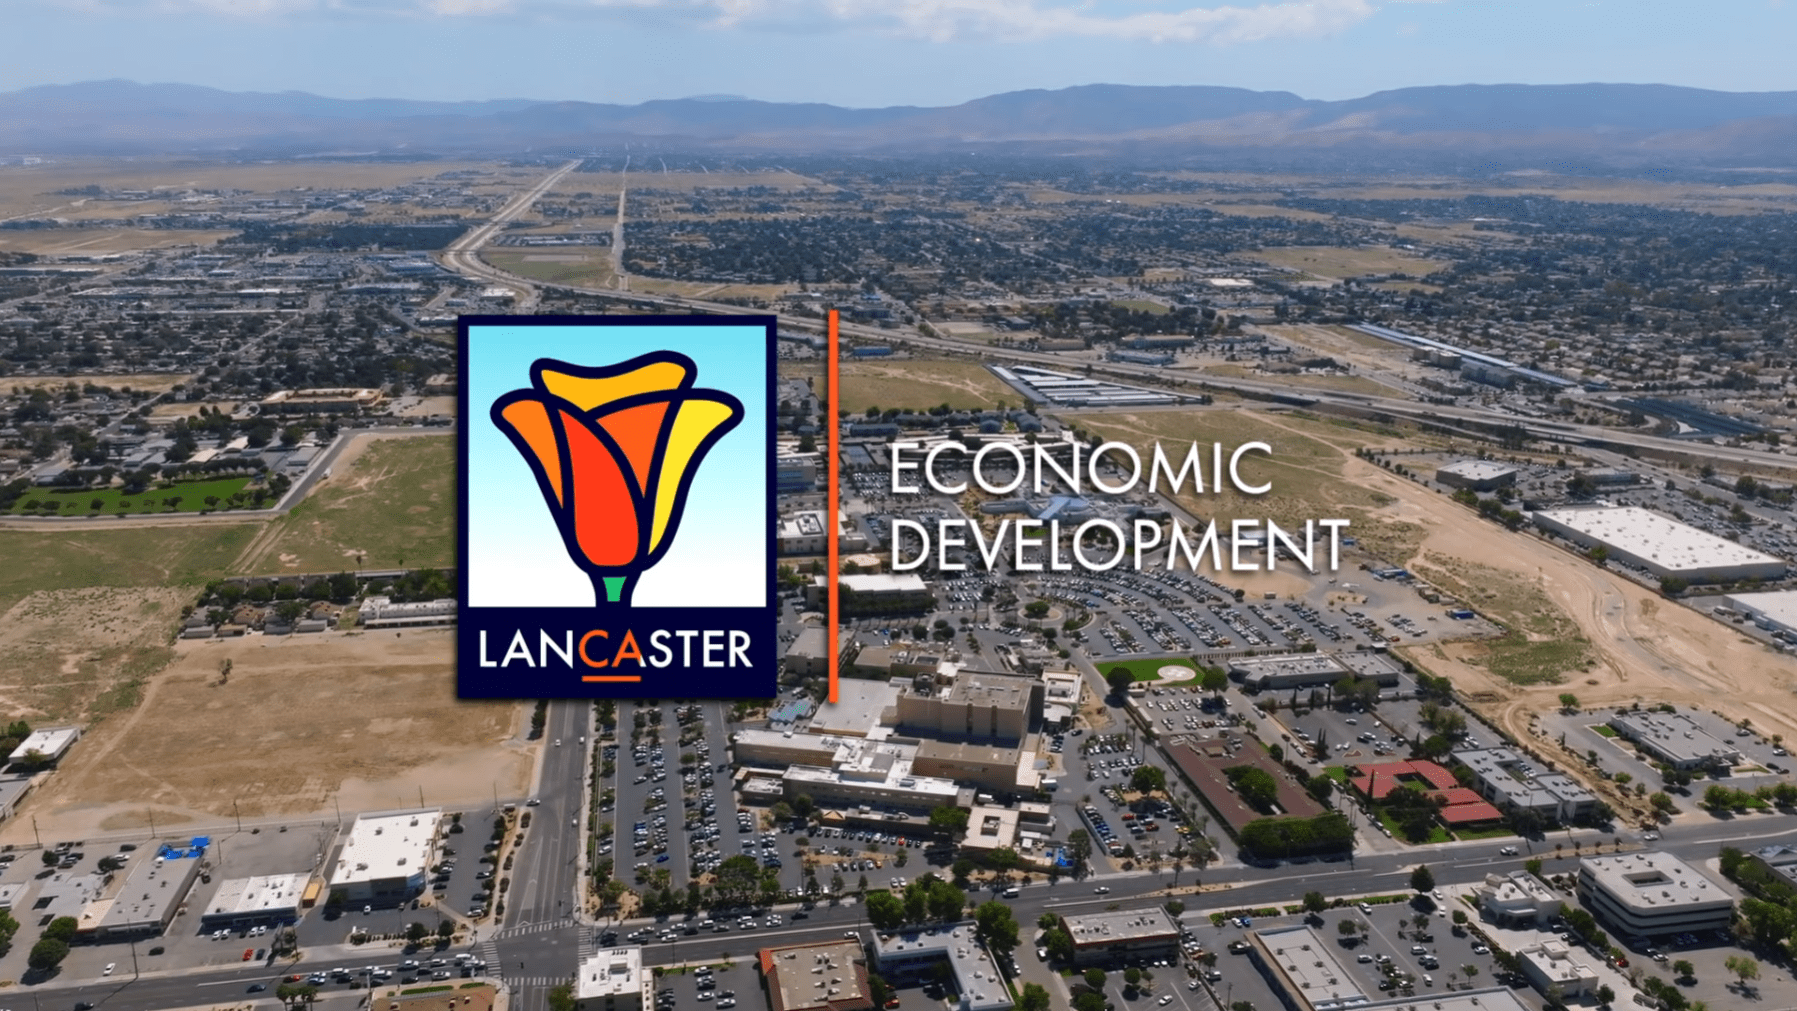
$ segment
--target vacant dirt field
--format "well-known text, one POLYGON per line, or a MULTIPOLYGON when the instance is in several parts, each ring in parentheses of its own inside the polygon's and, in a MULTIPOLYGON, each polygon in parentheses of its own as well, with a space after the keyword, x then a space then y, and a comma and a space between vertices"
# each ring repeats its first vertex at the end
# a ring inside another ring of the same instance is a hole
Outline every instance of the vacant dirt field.
MULTIPOLYGON (((512 737, 522 729, 516 702, 463 702, 455 699, 452 630, 343 633, 180 643, 172 666, 148 683, 142 704, 127 716, 101 723, 73 752, 31 804, 41 831, 66 836, 147 825, 153 812, 157 826, 215 821, 238 812, 245 819, 330 812, 334 794, 344 812, 417 803, 454 804, 525 791, 532 771, 530 750, 512 737), (228 680, 221 682, 220 663, 233 662, 228 680)), ((3 832, 12 841, 30 838, 30 823, 15 819, 3 832)))
POLYGON ((1312 246, 1269 247, 1251 255, 1272 265, 1306 272, 1318 277, 1337 279, 1376 273, 1404 272, 1416 278, 1427 275, 1447 264, 1440 261, 1418 257, 1393 248, 1373 246, 1354 248, 1312 246))
POLYGON ((61 388, 72 382, 81 387, 90 384, 118 389, 128 388, 134 391, 160 393, 194 378, 190 373, 131 373, 126 374, 71 375, 55 376, 10 376, 0 379, 0 385, 10 392, 22 389, 61 388))
POLYGON ((861 413, 869 407, 911 409, 926 409, 945 403, 956 409, 989 409, 1001 400, 1020 407, 1024 398, 975 362, 919 359, 887 362, 863 361, 845 361, 841 366, 841 408, 852 413, 861 413))
POLYGON ((144 678, 164 666, 174 654, 167 646, 179 621, 182 605, 192 602, 193 590, 180 587, 89 587, 31 592, 0 617, 0 711, 39 725, 72 721, 84 723, 135 704, 144 678))

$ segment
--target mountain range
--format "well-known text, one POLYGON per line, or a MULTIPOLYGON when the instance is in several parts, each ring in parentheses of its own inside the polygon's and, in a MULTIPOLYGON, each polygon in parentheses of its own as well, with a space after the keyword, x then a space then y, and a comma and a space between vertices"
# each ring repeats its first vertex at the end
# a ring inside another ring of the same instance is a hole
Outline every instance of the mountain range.
POLYGON ((1222 154, 1264 161, 1331 157, 1366 162, 1611 163, 1797 167, 1797 92, 1731 93, 1663 85, 1616 84, 1435 86, 1398 89, 1337 102, 1306 99, 1293 94, 1209 86, 1138 87, 1105 84, 1003 93, 948 107, 847 108, 819 103, 777 103, 713 96, 620 105, 573 101, 440 102, 388 99, 343 100, 302 93, 243 93, 179 84, 143 84, 116 80, 36 87, 0 94, 0 156, 93 154, 291 155, 340 153, 420 155, 604 152, 631 143, 659 149, 763 153, 999 151, 1017 153, 1190 157, 1222 154))

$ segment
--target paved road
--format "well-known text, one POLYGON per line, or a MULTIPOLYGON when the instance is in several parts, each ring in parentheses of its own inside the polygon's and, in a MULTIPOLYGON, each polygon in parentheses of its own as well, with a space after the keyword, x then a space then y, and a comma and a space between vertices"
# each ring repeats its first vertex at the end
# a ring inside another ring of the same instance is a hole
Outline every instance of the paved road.
POLYGON ((512 220, 528 209, 564 176, 580 164, 579 159, 567 163, 550 173, 529 189, 510 200, 485 223, 473 228, 448 246, 441 255, 443 265, 454 272, 513 290, 516 294, 514 304, 520 311, 527 311, 535 305, 536 287, 520 278, 492 267, 480 259, 478 251, 512 220))

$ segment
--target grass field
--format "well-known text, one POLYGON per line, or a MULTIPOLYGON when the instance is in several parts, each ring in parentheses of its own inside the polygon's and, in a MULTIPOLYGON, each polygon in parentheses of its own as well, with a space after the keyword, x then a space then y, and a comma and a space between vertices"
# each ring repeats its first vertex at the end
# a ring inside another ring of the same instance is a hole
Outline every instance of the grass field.
POLYGON ((1169 666, 1181 666, 1197 670, 1197 666, 1192 660, 1177 658, 1161 658, 1157 659, 1139 659, 1104 663, 1100 667, 1100 673, 1107 675, 1118 669, 1128 670, 1136 681, 1151 681, 1159 679, 1159 669, 1169 666))
POLYGON ((945 403, 956 409, 989 409, 1001 400, 1019 407, 1024 397, 1004 384, 983 367, 973 362, 920 359, 888 362, 846 361, 841 365, 841 408, 852 413, 862 413, 869 407, 925 409, 945 403))
POLYGON ((82 530, 77 525, 65 529, 0 530, 0 555, 9 561, 0 568, 0 608, 8 607, 33 592, 94 587, 197 586, 226 572, 257 531, 254 522, 82 530))
POLYGON ((212 508, 205 500, 210 496, 224 501, 250 483, 248 477, 232 477, 206 481, 184 481, 165 488, 154 488, 138 495, 125 495, 121 489, 47 489, 34 490, 21 497, 12 510, 13 514, 56 515, 64 516, 180 512, 199 512, 212 508), (172 508, 166 502, 172 498, 180 498, 178 504, 172 508), (60 507, 54 511, 46 507, 54 502, 60 507), (27 507, 32 503, 44 503, 35 509, 27 507), (97 502, 101 505, 96 509, 92 504, 97 502))
POLYGON ((434 435, 365 441, 359 455, 350 450, 333 466, 334 476, 313 489, 309 497, 286 516, 271 523, 239 562, 238 571, 248 573, 337 571, 347 567, 453 566, 456 552, 455 438, 434 435))
POLYGON ((1432 558, 1416 567, 1418 574, 1501 622, 1507 630, 1501 637, 1463 645, 1465 662, 1482 666, 1513 684, 1556 684, 1572 674, 1587 670, 1597 661, 1594 651, 1574 620, 1546 594, 1538 584, 1517 573, 1500 570, 1459 559, 1432 558))
POLYGON ((123 252, 186 245, 206 247, 237 233, 230 230, 203 230, 108 228, 73 228, 67 229, 0 231, 0 251, 53 255, 123 252))

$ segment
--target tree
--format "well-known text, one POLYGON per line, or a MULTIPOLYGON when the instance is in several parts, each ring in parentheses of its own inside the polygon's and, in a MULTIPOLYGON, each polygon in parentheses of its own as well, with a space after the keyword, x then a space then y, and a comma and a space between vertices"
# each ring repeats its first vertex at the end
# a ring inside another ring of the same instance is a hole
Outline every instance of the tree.
POLYGON ((905 921, 905 908, 899 898, 890 891, 880 890, 867 895, 865 912, 869 922, 879 932, 889 932, 902 926, 905 921))
POLYGON ((28 957, 28 967, 38 973, 47 974, 54 971, 68 955, 70 948, 68 943, 51 937, 43 937, 32 948, 28 957))
POLYGON ((1145 764, 1134 770, 1130 781, 1132 789, 1142 793, 1165 792, 1166 779, 1164 770, 1157 766, 1145 764))
POLYGON ((76 918, 68 916, 54 918, 42 931, 42 937, 69 943, 73 941, 79 929, 79 923, 76 918))
POLYGON ((1328 899, 1319 891, 1312 890, 1305 893, 1302 899, 1303 908, 1307 911, 1313 913, 1319 913, 1328 908, 1328 899))
POLYGON ((408 925, 405 936, 410 943, 417 944, 425 940, 430 931, 422 921, 413 921, 408 925))
POLYGON ((1681 981, 1694 979, 1694 965, 1688 959, 1679 959, 1671 962, 1671 969, 1681 981))
POLYGON ((1040 985, 1035 983, 1024 983, 1017 1007, 1019 1011, 1047 1011, 1050 1007, 1050 996, 1048 991, 1040 985))
POLYGON ((1076 877, 1083 872, 1092 851, 1091 837, 1088 831, 1082 828, 1075 829, 1069 833, 1067 847, 1068 855, 1073 865, 1076 877))
POLYGON ((1357 938, 1360 928, 1360 922, 1350 918, 1345 918, 1337 922, 1337 931, 1344 939, 1357 938))
POLYGON ((441 919, 436 931, 438 938, 447 940, 454 936, 454 922, 448 919, 441 919))
POLYGON ((1607 984, 1600 984, 1595 993, 1600 1004, 1610 1004, 1615 1000, 1616 996, 1614 989, 1607 984))
POLYGON ((1052 962, 1065 963, 1071 961, 1073 954, 1073 943, 1071 937, 1065 930, 1056 928, 1043 935, 1042 944, 1052 962))
POLYGON ((1200 676, 1199 685, 1202 690, 1216 694, 1222 694, 1227 688, 1229 683, 1227 673, 1220 668, 1206 667, 1200 676))
POLYGON ((1084 979, 1087 985, 1095 990, 1100 989, 1104 986, 1106 975, 1102 969, 1095 967, 1085 970, 1084 975, 1084 979))
POLYGON ((1751 956, 1728 956, 1724 963, 1726 969, 1737 977, 1742 989, 1746 990, 1749 982, 1760 978, 1760 963, 1751 956))
POLYGON ((981 905, 975 910, 976 933, 992 949, 1002 952, 1007 952, 1017 947, 1019 940, 1019 928, 1009 906, 994 899, 981 905))
POLYGON ((563 983, 550 990, 547 999, 547 1006, 550 1011, 575 1011, 578 1002, 573 994, 573 983, 563 983))
POLYGON ((1435 879, 1427 865, 1419 865, 1411 871, 1410 885, 1414 891, 1421 893, 1432 891, 1435 887, 1435 879))
POLYGON ((1562 711, 1567 712, 1572 712, 1576 711, 1580 708, 1579 701, 1576 695, 1569 692, 1560 693, 1558 697, 1562 711))
POLYGON ((1106 674, 1105 679, 1114 694, 1120 696, 1124 695, 1135 681, 1134 674, 1127 668, 1120 665, 1114 667, 1106 674))

